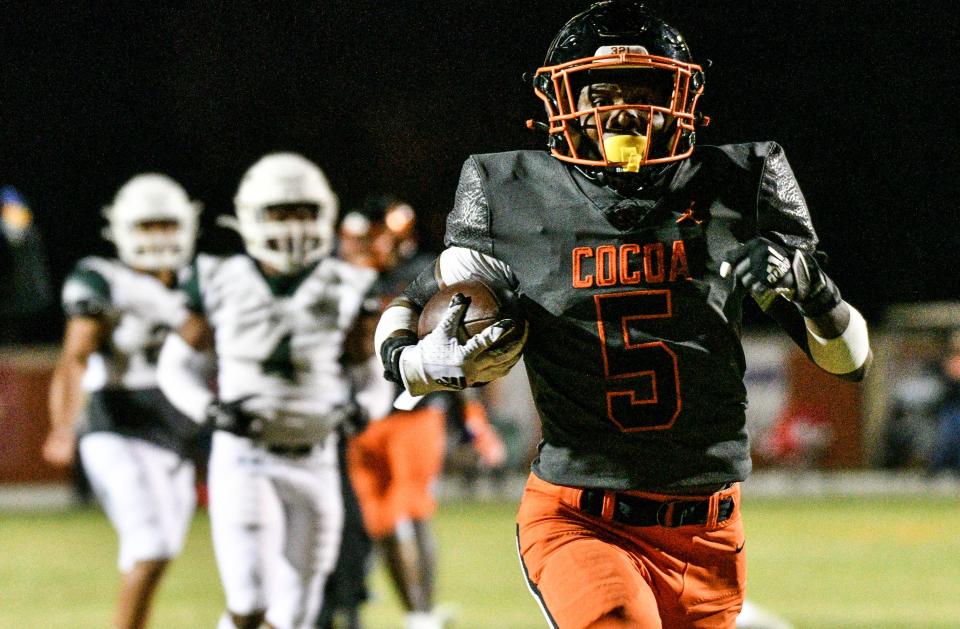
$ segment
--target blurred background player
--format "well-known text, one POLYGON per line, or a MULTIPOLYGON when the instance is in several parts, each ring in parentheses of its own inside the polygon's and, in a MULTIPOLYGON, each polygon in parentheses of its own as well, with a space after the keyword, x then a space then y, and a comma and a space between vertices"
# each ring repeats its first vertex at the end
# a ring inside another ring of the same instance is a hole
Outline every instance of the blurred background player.
MULTIPOLYGON (((420 250, 416 226, 416 212, 410 204, 390 195, 372 195, 366 199, 359 209, 346 214, 340 228, 340 254, 343 259, 375 269, 379 274, 365 307, 372 312, 375 308, 377 317, 388 304, 425 268, 434 262, 436 255, 420 250)), ((504 463, 506 454, 503 442, 489 421, 485 408, 478 391, 466 391, 456 395, 438 396, 447 410, 447 426, 455 443, 469 443, 483 465, 488 469, 496 469, 504 463)), ((375 318, 367 321, 375 324, 375 318)))
POLYGON ((24 197, 15 187, 7 185, 0 188, 0 344, 20 344, 34 342, 45 337, 43 329, 54 301, 54 293, 42 240, 34 219, 34 214, 24 197))
POLYGON ((928 470, 932 475, 946 472, 960 477, 960 332, 954 331, 949 337, 946 344, 946 352, 941 361, 942 376, 944 392, 942 401, 936 414, 937 420, 936 436, 934 440, 928 470))
POLYGON ((409 629, 441 627, 449 615, 445 610, 435 610, 436 552, 430 521, 437 507, 433 492, 443 466, 447 440, 447 423, 451 423, 456 441, 468 440, 487 469, 502 466, 506 456, 505 446, 491 426, 476 389, 462 394, 443 393, 423 399, 412 411, 395 411, 390 407, 401 389, 382 378, 382 367, 372 350, 373 329, 380 313, 435 257, 420 252, 416 233, 416 213, 410 204, 388 195, 372 195, 358 209, 345 215, 340 228, 340 254, 344 259, 375 269, 380 274, 364 305, 368 312, 377 316, 369 319, 369 350, 379 378, 360 395, 375 398, 389 415, 375 417, 366 430, 352 440, 348 448, 349 472, 360 501, 366 529, 378 547, 406 612, 409 629))
POLYGON ((122 578, 112 626, 123 629, 145 626, 153 594, 169 560, 180 552, 195 505, 193 449, 199 432, 196 425, 173 408, 158 389, 156 371, 157 356, 167 332, 182 325, 188 315, 182 295, 174 290, 177 273, 193 256, 199 208, 176 182, 161 174, 141 174, 124 184, 104 212, 109 224, 104 235, 116 245, 119 260, 90 257, 82 259, 65 281, 62 294, 67 321, 62 353, 56 365, 51 384, 49 406, 52 425, 42 456, 53 465, 67 466, 73 463, 78 418, 85 417, 80 428, 79 450, 83 468, 119 537, 119 566, 122 578))
POLYGON ((160 387, 186 415, 215 429, 209 466, 210 515, 214 547, 228 608, 220 618, 218 629, 253 629, 265 622, 274 629, 314 628, 322 603, 322 587, 336 560, 344 518, 337 458, 338 427, 355 413, 347 367, 352 363, 363 365, 367 356, 350 344, 364 297, 375 273, 331 257, 338 201, 320 167, 297 153, 272 153, 261 158, 245 172, 235 197, 236 219, 223 221, 241 234, 247 253, 228 257, 198 256, 185 288, 191 313, 177 334, 170 334, 160 355, 160 387), (218 370, 216 396, 194 368, 200 352, 213 348, 218 370))

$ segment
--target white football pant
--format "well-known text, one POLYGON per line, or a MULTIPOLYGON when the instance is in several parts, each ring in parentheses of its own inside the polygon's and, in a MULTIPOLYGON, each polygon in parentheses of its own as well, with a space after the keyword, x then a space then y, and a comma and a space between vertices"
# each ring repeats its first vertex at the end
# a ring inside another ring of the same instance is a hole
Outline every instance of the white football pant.
POLYGON ((108 432, 95 432, 83 436, 78 444, 82 463, 91 485, 118 535, 119 541, 118 568, 125 574, 139 561, 173 558, 180 553, 196 503, 193 463, 180 457, 177 453, 144 440, 108 432))
POLYGON ((219 431, 214 434, 209 470, 210 516, 214 547, 228 610, 241 616, 267 609, 267 622, 277 629, 312 628, 321 609, 323 585, 334 566, 339 551, 344 516, 336 448, 337 435, 331 434, 308 455, 297 457, 275 454, 245 438, 219 431))

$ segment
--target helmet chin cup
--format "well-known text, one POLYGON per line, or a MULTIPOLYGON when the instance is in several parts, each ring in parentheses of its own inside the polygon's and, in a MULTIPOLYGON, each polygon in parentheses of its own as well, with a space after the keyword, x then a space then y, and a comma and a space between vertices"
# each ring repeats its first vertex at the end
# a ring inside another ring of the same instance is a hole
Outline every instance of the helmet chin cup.
POLYGON ((290 274, 299 272, 329 254, 332 246, 332 234, 326 234, 317 221, 265 221, 252 233, 244 233, 248 254, 282 274, 290 274))
POLYGON ((608 163, 617 166, 625 172, 637 173, 641 165, 646 156, 647 146, 647 137, 643 135, 611 135, 605 134, 603 138, 603 152, 608 163))

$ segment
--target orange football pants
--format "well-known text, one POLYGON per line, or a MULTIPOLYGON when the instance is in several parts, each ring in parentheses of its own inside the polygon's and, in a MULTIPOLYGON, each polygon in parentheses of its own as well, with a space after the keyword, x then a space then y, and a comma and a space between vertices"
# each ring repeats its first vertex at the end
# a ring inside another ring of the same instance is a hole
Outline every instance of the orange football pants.
MULTIPOLYGON (((529 587, 552 625, 561 629, 582 629, 612 612, 631 620, 629 626, 639 629, 732 629, 745 597, 746 568, 739 484, 709 496, 711 502, 707 524, 674 527, 625 525, 604 517, 595 517, 579 511, 580 489, 550 484, 530 474, 518 512, 518 548, 529 587), (734 510, 729 519, 716 523, 719 500, 730 496, 735 500, 734 510)), ((625 493, 659 501, 701 499, 706 497, 660 495, 630 491, 625 493)), ((604 502, 604 514, 614 511, 610 492, 604 502)))
POLYGON ((372 538, 379 539, 393 532, 400 520, 425 520, 433 515, 437 507, 432 488, 442 469, 445 446, 445 416, 440 409, 427 407, 409 412, 398 412, 370 424, 366 430, 352 440, 348 447, 348 471, 362 510, 365 527, 372 538))

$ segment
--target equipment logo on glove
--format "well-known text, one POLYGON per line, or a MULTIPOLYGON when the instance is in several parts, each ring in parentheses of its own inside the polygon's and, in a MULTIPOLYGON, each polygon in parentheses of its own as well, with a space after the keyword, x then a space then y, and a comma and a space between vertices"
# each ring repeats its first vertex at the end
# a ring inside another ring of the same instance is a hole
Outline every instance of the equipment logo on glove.
POLYGON ((785 256, 776 249, 772 247, 768 247, 769 255, 767 269, 767 281, 768 285, 774 285, 782 279, 791 269, 790 263, 785 256))

